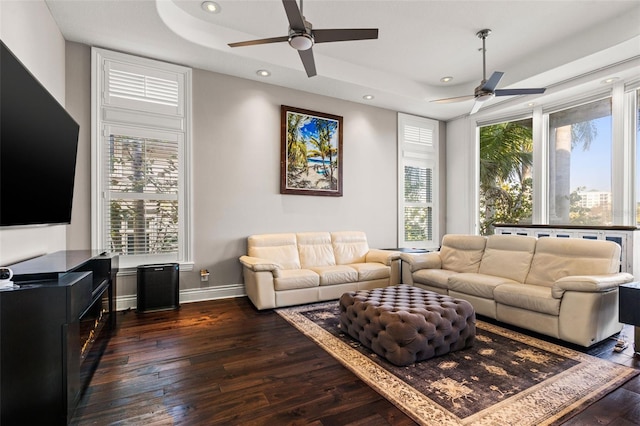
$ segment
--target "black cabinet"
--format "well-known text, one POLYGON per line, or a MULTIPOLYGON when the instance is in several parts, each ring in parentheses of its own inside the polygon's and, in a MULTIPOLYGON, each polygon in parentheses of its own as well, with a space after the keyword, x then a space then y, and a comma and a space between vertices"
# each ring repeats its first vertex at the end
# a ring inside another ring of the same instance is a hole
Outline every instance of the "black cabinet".
POLYGON ((0 290, 0 425, 48 424, 66 424, 71 418, 83 391, 87 385, 105 347, 111 331, 115 325, 115 275, 117 271, 117 256, 95 255, 89 250, 56 253, 11 266, 17 286, 11 289, 0 290))

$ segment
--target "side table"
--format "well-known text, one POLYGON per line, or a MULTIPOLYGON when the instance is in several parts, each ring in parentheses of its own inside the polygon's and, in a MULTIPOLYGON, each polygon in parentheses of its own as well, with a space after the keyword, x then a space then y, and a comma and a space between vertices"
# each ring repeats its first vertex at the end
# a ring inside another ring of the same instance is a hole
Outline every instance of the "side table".
MULTIPOLYGON (((394 251, 402 253, 421 254, 427 253, 435 250, 431 249, 419 248, 385 248, 381 250, 383 250, 394 251)), ((403 263, 401 260, 400 265, 400 283, 404 282, 403 278, 402 263, 403 263)))
POLYGON ((634 350, 636 355, 640 355, 640 282, 634 282, 621 285, 619 288, 619 321, 626 324, 634 325, 634 350))

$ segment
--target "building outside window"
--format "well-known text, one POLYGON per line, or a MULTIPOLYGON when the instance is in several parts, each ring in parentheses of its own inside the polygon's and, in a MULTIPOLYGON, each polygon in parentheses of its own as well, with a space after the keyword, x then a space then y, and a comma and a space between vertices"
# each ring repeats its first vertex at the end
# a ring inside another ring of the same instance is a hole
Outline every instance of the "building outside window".
POLYGON ((561 225, 582 225, 605 226, 612 225, 612 199, 611 190, 612 174, 611 170, 612 156, 612 118, 611 97, 549 114, 549 223, 561 225))

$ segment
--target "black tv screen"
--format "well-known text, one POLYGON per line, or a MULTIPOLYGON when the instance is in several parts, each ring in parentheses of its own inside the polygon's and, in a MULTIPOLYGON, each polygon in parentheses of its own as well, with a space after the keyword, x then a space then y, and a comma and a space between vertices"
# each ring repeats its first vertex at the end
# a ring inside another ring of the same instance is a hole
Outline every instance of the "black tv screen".
POLYGON ((1 40, 0 69, 0 227, 68 224, 71 220, 71 216, 79 126, 59 103, 22 64, 12 53, 1 40))

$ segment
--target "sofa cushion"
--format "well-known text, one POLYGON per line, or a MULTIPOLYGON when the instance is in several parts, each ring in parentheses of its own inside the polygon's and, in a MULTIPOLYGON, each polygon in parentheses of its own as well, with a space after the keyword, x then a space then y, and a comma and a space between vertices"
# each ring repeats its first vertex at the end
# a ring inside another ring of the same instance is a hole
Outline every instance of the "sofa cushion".
POLYGON ((458 272, 478 272, 479 267, 486 243, 486 237, 475 235, 463 235, 449 234, 444 236, 440 253, 442 264, 442 268, 458 272))
POLYGON ((274 279, 274 289, 278 291, 305 288, 318 287, 320 282, 320 277, 316 272, 306 269, 291 269, 287 270, 278 270, 277 275, 274 279))
POLYGON ((492 235, 487 237, 486 245, 479 268, 478 273, 483 274, 508 278, 520 283, 524 283, 530 268, 537 241, 535 237, 527 236, 505 235, 492 235))
POLYGON ((365 233, 358 231, 344 231, 340 232, 331 232, 331 238, 336 264, 343 265, 348 264, 361 263, 365 263, 365 257, 369 249, 365 233))
POLYGON ((551 288, 537 285, 519 284, 504 284, 497 286, 494 290, 494 298, 497 303, 511 306, 531 311, 557 316, 559 315, 561 299, 554 298, 551 293, 551 288))
POLYGON ((358 273, 355 269, 345 265, 331 265, 329 266, 325 266, 311 267, 310 269, 318 274, 320 278, 319 284, 322 286, 325 285, 330 285, 354 282, 358 282, 358 273))
POLYGON ((574 238, 555 238, 550 237, 538 239, 530 270, 526 279, 525 283, 551 287, 555 281, 566 276, 579 275, 591 275, 610 274, 619 272, 620 258, 620 246, 613 242, 601 240, 590 240, 574 238))
POLYGON ((310 232, 308 233, 296 233, 301 268, 309 268, 319 266, 328 266, 336 264, 332 245, 330 232, 310 232))
POLYGON ((348 265, 348 266, 354 269, 358 272, 358 281, 368 281, 382 279, 388 279, 390 276, 390 267, 379 263, 356 263, 348 265))
POLYGON ((454 290, 461 293, 472 295, 488 299, 494 299, 494 290, 498 285, 505 284, 518 284, 518 282, 507 278, 496 276, 486 275, 475 273, 460 273, 450 276, 448 282, 449 290, 454 290))
POLYGON ((458 272, 448 270, 440 269, 423 269, 417 271, 412 274, 413 280, 414 282, 439 288, 448 289, 448 279, 454 275, 458 272))
POLYGON ((269 260, 279 265, 284 269, 300 269, 300 262, 298 252, 296 235, 292 233, 287 234, 273 234, 253 235, 248 238, 248 256, 269 260))

